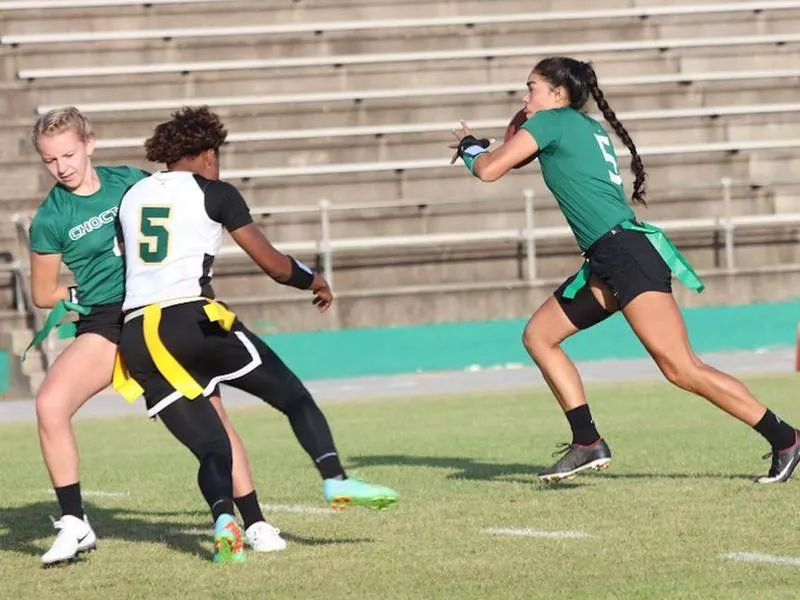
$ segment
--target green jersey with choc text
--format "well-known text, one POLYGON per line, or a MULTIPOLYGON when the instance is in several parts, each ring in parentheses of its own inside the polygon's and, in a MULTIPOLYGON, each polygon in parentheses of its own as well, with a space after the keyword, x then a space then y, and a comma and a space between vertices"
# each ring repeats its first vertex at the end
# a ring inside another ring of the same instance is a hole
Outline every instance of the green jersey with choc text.
POLYGON ((616 225, 635 216, 625 195, 614 148, 610 136, 598 121, 579 111, 567 107, 538 111, 521 126, 536 139, 540 153, 538 157, 545 183, 553 194, 575 236, 581 250, 586 250, 596 240, 616 225))
POLYGON ((128 166, 103 167, 99 166, 94 168, 100 181, 100 190, 88 196, 76 195, 60 184, 55 185, 38 209, 32 220, 30 228, 31 251, 42 254, 60 254, 64 263, 74 275, 78 288, 78 299, 80 304, 88 306, 122 302, 124 295, 124 268, 119 248, 116 243, 116 231, 115 222, 121 198, 129 187, 149 174, 137 168, 128 166))

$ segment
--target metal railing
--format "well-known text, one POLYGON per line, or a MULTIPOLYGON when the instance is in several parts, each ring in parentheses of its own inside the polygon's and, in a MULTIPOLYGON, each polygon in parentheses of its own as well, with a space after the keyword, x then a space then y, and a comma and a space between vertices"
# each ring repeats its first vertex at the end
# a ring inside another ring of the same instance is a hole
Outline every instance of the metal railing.
MULTIPOLYGON (((333 285, 334 275, 334 258, 336 254, 366 252, 382 249, 407 249, 417 247, 454 247, 469 244, 516 243, 524 246, 525 278, 529 283, 538 280, 537 241, 570 241, 574 235, 568 226, 536 227, 535 192, 527 188, 522 195, 525 220, 524 228, 399 235, 336 238, 331 236, 331 214, 337 212, 362 211, 366 209, 463 204, 488 204, 492 199, 399 200, 378 202, 374 204, 333 204, 324 198, 315 205, 255 208, 250 211, 254 215, 297 214, 319 214, 319 236, 315 239, 275 243, 276 247, 285 252, 317 257, 321 264, 326 280, 333 285)), ((723 271, 730 272, 736 271, 735 248, 735 232, 740 230, 800 226, 800 213, 733 215, 733 188, 764 188, 770 184, 733 180, 725 176, 716 184, 685 186, 683 190, 720 190, 721 214, 713 217, 665 220, 656 220, 652 223, 671 233, 688 232, 721 233, 724 252, 723 271)), ((245 256, 238 246, 231 244, 223 246, 217 257, 245 256)), ((800 184, 800 180, 775 182, 785 185, 800 184)))
MULTIPOLYGON (((499 198, 458 198, 381 200, 373 203, 332 203, 326 198, 317 203, 295 206, 253 207, 250 212, 255 216, 303 214, 318 215, 319 234, 316 238, 274 243, 281 251, 318 259, 327 282, 334 284, 334 258, 345 253, 366 253, 374 250, 424 248, 506 243, 514 243, 525 249, 520 258, 524 260, 523 279, 531 284, 539 279, 537 244, 546 241, 569 242, 574 237, 568 226, 536 227, 535 191, 528 189, 523 191, 520 206, 524 215, 524 228, 473 230, 460 230, 451 232, 359 237, 333 237, 332 232, 332 214, 409 207, 422 209, 450 206, 489 206, 499 198)), ((733 189, 763 189, 778 185, 800 185, 800 180, 777 180, 768 182, 747 180, 735 181, 726 177, 717 182, 672 187, 670 193, 719 190, 721 207, 719 214, 711 217, 652 221, 670 233, 695 232, 721 234, 724 260, 722 270, 730 273, 737 269, 735 253, 736 232, 751 229, 774 229, 800 226, 800 213, 733 215, 733 189)), ((43 313, 32 304, 26 270, 22 263, 17 263, 17 293, 21 300, 18 310, 25 311, 36 327, 42 327, 43 313)), ((14 218, 18 239, 18 256, 29 256, 30 246, 27 231, 27 217, 18 213, 14 218)), ((234 243, 221 246, 217 258, 246 256, 234 243)), ((503 209, 508 210, 510 197, 504 197, 503 209)), ((50 341, 45 351, 53 349, 50 341)))
MULTIPOLYGON (((45 319, 44 311, 35 306, 32 297, 31 288, 28 275, 29 267, 26 262, 30 254, 30 240, 28 232, 29 218, 21 214, 15 214, 12 218, 16 234, 18 260, 14 262, 12 269, 14 276, 17 312, 26 315, 33 327, 34 331, 41 329, 45 319)), ((52 336, 48 336, 40 347, 44 369, 49 368, 54 347, 52 336)))

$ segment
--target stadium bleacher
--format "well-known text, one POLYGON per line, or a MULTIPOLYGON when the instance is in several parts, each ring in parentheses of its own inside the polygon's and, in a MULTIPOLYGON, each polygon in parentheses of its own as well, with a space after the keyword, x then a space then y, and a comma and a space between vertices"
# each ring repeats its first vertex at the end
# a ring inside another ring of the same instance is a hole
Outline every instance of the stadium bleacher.
MULTIPOLYGON (((95 162, 130 163, 153 169, 142 158, 141 144, 155 125, 178 106, 206 104, 219 111, 232 134, 223 152, 223 175, 242 189, 269 238, 329 270, 342 299, 336 326, 375 324, 384 310, 370 308, 390 298, 405 322, 422 313, 415 307, 440 289, 443 299, 464 290, 489 299, 499 288, 533 303, 575 266, 576 253, 535 167, 521 170, 488 189, 449 164, 449 131, 460 117, 496 138, 518 107, 528 69, 543 55, 566 53, 593 61, 610 102, 635 139, 648 168, 651 206, 642 216, 666 224, 703 272, 757 281, 780 272, 787 295, 800 288, 798 168, 800 164, 800 107, 795 96, 800 73, 800 2, 652 2, 621 8, 617 2, 574 0, 551 12, 550 3, 497 0, 490 11, 479 2, 316 2, 264 4, 247 0, 0 2, 3 21, 0 44, 5 47, 0 158, 9 174, 0 199, 6 227, 0 227, 0 249, 21 255, 10 215, 30 216, 51 184, 26 137, 35 115, 72 103, 92 117, 99 138, 95 162), (523 190, 534 192, 526 208, 523 190)), ((258 278, 234 248, 226 246, 217 268, 218 291, 255 317, 280 305, 287 328, 308 326, 292 312, 295 300, 258 278)), ((476 302, 471 318, 490 318, 492 301, 476 302)), ((21 303, 9 275, 4 311, 21 303)), ((9 314, 0 329, 17 327, 18 318, 9 314)), ((25 256, 13 256, 24 268, 25 256)))

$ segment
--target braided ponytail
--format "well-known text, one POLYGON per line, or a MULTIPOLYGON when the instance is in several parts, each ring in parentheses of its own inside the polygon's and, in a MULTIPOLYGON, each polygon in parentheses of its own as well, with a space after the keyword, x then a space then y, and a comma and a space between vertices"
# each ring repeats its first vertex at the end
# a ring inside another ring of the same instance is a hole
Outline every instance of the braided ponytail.
POLYGON ((627 131, 607 102, 598 84, 596 73, 589 62, 581 63, 584 70, 584 78, 589 92, 594 99, 604 118, 611 126, 616 134, 631 153, 631 168, 635 176, 635 180, 633 185, 632 200, 646 206, 645 193, 646 195, 645 184, 646 174, 643 162, 637 151, 634 143, 627 131))

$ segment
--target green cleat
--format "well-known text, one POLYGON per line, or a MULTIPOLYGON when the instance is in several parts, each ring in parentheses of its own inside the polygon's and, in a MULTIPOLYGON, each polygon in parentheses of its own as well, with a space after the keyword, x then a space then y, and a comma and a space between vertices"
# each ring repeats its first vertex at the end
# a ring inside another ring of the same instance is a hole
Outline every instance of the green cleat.
POLYGON ((243 532, 232 515, 227 514, 223 514, 218 517, 215 525, 214 540, 214 554, 212 559, 214 563, 242 563, 247 559, 244 550, 243 532))
POLYGON ((372 484, 355 479, 326 479, 323 483, 323 491, 325 500, 334 509, 344 509, 351 505, 362 506, 374 510, 383 510, 390 507, 398 501, 399 495, 395 490, 385 486, 372 484))

